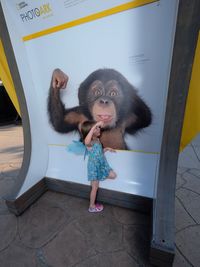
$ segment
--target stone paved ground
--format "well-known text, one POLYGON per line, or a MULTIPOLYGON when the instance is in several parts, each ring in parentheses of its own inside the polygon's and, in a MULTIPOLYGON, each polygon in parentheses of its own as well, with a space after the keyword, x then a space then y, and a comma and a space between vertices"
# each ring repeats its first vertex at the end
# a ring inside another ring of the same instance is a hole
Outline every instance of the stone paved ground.
MULTIPOLYGON (((150 266, 147 261, 150 236, 150 218, 146 215, 110 205, 106 205, 103 213, 97 214, 89 214, 87 211, 88 201, 83 199, 72 197, 61 193, 47 192, 21 216, 17 217, 9 213, 2 197, 6 193, 10 190, 17 178, 23 155, 23 135, 21 126, 11 126, 5 127, 0 127, 0 245, 0 267, 33 267, 115 267, 150 266)), ((200 266, 200 254, 199 252, 200 242, 200 139, 198 136, 180 155, 177 176, 176 199, 176 255, 173 267, 200 266)))
POLYGON ((198 267, 200 266, 200 134, 192 142, 192 143, 186 147, 179 157, 179 161, 177 173, 176 198, 176 223, 175 227, 176 231, 176 255, 174 263, 174 267, 178 266, 181 267, 191 266, 198 267))

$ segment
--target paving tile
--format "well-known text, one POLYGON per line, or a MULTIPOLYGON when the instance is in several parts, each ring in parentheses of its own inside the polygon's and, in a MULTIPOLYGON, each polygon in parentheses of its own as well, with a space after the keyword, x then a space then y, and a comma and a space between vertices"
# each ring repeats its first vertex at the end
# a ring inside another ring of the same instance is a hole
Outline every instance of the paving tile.
POLYGON ((72 197, 66 194, 62 193, 47 191, 37 200, 37 204, 40 206, 44 206, 49 205, 47 206, 57 207, 61 209, 67 216, 67 221, 69 222, 73 220, 74 219, 73 214, 73 213, 69 207, 68 209, 68 203, 71 199, 72 197))
POLYGON ((191 173, 196 176, 200 178, 200 169, 191 169, 187 172, 191 173))
POLYGON ((9 136, 13 136, 13 132, 14 133, 18 136, 23 136, 23 129, 21 125, 19 126, 18 126, 14 124, 8 124, 10 125, 2 126, 0 128, 1 135, 4 135, 4 133, 7 137, 7 135, 9 136))
POLYGON ((0 263, 2 267, 41 267, 37 265, 36 264, 36 260, 35 251, 25 247, 19 244, 15 244, 17 245, 12 245, 8 248, 0 253, 0 263))
POLYGON ((200 195, 190 190, 183 188, 180 189, 176 191, 176 195, 181 202, 184 206, 187 211, 196 222, 196 223, 200 223, 200 211, 199 213, 200 207, 200 195))
POLYGON ((4 170, 2 169, 4 168, 8 165, 10 164, 8 163, 0 163, 0 171, 4 170))
POLYGON ((180 174, 182 174, 188 170, 188 168, 184 167, 179 167, 178 165, 177 169, 177 173, 180 174))
POLYGON ((192 145, 196 146, 200 146, 200 134, 198 134, 192 141, 192 145))
POLYGON ((177 174, 176 179, 176 189, 178 189, 183 186, 185 186, 183 185, 187 182, 186 181, 183 177, 183 175, 177 174))
POLYGON ((193 146, 193 148, 196 154, 199 161, 200 163, 200 144, 197 146, 193 146))
POLYGON ((7 163, 17 159, 21 161, 23 158, 24 148, 22 143, 21 142, 21 138, 19 137, 18 139, 13 133, 13 137, 6 136, 2 136, 2 134, 1 133, 0 146, 0 163, 7 163))
MULTIPOLYGON (((2 177, 6 177, 6 176, 10 177, 14 177, 15 178, 19 175, 20 169, 21 168, 15 168, 10 164, 9 164, 3 168, 2 169, 2 173, 1 171, 2 177)), ((21 165, 20 162, 19 165, 21 165)))
POLYGON ((199 256, 200 240, 200 225, 195 225, 197 226, 191 226, 183 230, 176 234, 176 244, 178 248, 181 252, 188 260, 192 265, 193 266, 197 267, 200 266, 199 256))
MULTIPOLYGON (((37 250, 36 248, 36 257, 37 265, 35 266, 40 267, 54 267, 51 265, 47 264, 46 259, 44 255, 43 250, 42 248, 38 248, 37 250)), ((55 255, 56 257, 56 252, 55 255)))
POLYGON ((51 265, 49 266, 61 267, 68 266, 66 267, 77 266, 75 265, 82 262, 86 259, 92 256, 96 255, 96 253, 90 241, 86 238, 85 234, 79 231, 75 226, 73 222, 72 223, 65 226, 61 232, 59 232, 57 236, 43 248, 44 256, 46 260, 47 264, 51 265), (56 255, 55 257, 55 253, 56 251, 56 255))
POLYGON ((179 200, 176 197, 175 206, 175 227, 176 231, 178 231, 185 228, 186 227, 190 225, 194 225, 195 223, 195 222, 192 218, 187 212, 179 200))
POLYGON ((190 173, 187 172, 183 174, 184 181, 185 179, 186 181, 185 185, 184 183, 184 188, 190 189, 191 190, 199 194, 200 194, 200 178, 199 178, 194 175, 190 173))
POLYGON ((42 195, 38 201, 39 201, 40 204, 41 201, 45 201, 57 203, 57 205, 64 207, 62 208, 66 208, 66 207, 70 199, 72 198, 74 198, 69 195, 62 193, 55 192, 51 191, 48 191, 42 195))
POLYGON ((146 214, 141 213, 133 211, 132 210, 118 207, 113 207, 113 213, 115 220, 122 224, 129 225, 140 225, 144 224, 145 225, 149 223, 150 223, 150 217, 146 214))
POLYGON ((11 148, 15 148, 13 149, 13 153, 19 152, 23 152, 23 144, 21 139, 22 138, 14 135, 15 134, 14 132, 12 136, 6 135, 2 135, 1 130, 0 132, 1 136, 0 143, 0 153, 10 153, 12 152, 11 148))
POLYGON ((12 214, 3 214, 5 215, 0 215, 0 251, 1 251, 8 247, 13 241, 16 235, 17 231, 17 218, 12 214))
POLYGON ((12 162, 9 164, 11 168, 16 169, 20 169, 21 167, 21 163, 17 162, 13 162, 15 161, 12 162))
POLYGON ((88 214, 88 210, 89 200, 88 200, 81 198, 68 195, 63 193, 59 193, 50 191, 48 191, 37 201, 47 201, 52 203, 56 203, 56 205, 60 207, 64 210, 66 210, 67 213, 70 214, 70 220, 71 220, 84 216, 88 214))
POLYGON ((192 267, 192 265, 186 260, 188 259, 185 259, 183 255, 180 253, 178 249, 176 249, 175 256, 173 264, 173 267, 192 267))
MULTIPOLYGON (((84 216, 87 216, 89 212, 88 213, 89 200, 84 199, 76 197, 72 197, 66 204, 65 206, 67 211, 71 214, 70 215, 73 219, 77 219, 84 216)), ((105 212, 104 210, 103 212, 105 212)))
POLYGON ((127 226, 128 225, 124 226, 124 239, 125 247, 128 252, 132 257, 136 259, 136 261, 140 263, 140 266, 144 266, 146 267, 151 266, 149 262, 149 258, 150 240, 150 227, 148 226, 141 225, 127 226))
POLYGON ((134 267, 138 266, 138 267, 142 265, 140 265, 129 255, 124 251, 118 251, 120 252, 106 253, 101 253, 95 256, 94 256, 82 261, 76 265, 74 266, 77 267, 120 267, 130 267, 134 266, 134 267))
POLYGON ((120 249, 123 249, 123 229, 122 225, 113 220, 112 219, 111 217, 102 212, 103 213, 94 214, 90 214, 87 216, 82 217, 75 221, 74 224, 89 240, 91 240, 92 245, 98 253, 99 252, 111 252, 116 251, 120 249))
POLYGON ((9 214, 10 214, 10 213, 4 200, 2 199, 0 199, 0 215, 9 214))
POLYGON ((16 127, 18 126, 13 126, 13 127, 9 125, 10 126, 4 127, 0 127, 0 133, 1 137, 0 142, 0 164, 5 163, 18 162, 22 162, 24 149, 23 144, 23 131, 22 126, 16 127))
POLYGON ((1 179, 0 180, 0 198, 4 197, 2 196, 6 196, 6 195, 11 193, 14 186, 15 186, 15 182, 16 182, 15 178, 11 177, 5 177, 1 179))
POLYGON ((178 165, 179 167, 192 168, 200 169, 200 163, 192 147, 193 146, 187 146, 179 155, 178 165))
POLYGON ((3 163, 9 163, 13 161, 18 162, 22 162, 22 156, 21 154, 17 154, 16 152, 15 156, 13 153, 12 158, 11 160, 11 155, 10 155, 5 152, 4 154, 3 152, 3 156, 0 152, 0 158, 1 158, 0 162, 3 163))
POLYGON ((68 223, 70 216, 59 207, 50 205, 52 204, 50 203, 42 201, 44 202, 40 204, 37 202, 31 206, 28 210, 19 217, 19 234, 22 242, 27 246, 33 248, 38 248, 42 246, 48 242, 53 238, 54 238, 64 225, 68 223))
POLYGON ((0 163, 0 179, 4 177, 4 175, 3 170, 9 166, 9 163, 0 163))

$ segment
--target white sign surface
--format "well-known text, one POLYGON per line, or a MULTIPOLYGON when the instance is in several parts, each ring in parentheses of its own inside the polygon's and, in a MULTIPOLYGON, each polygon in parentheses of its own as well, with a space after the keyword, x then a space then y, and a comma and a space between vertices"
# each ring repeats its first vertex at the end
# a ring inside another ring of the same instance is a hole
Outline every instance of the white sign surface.
MULTIPOLYGON (((78 90, 79 86, 90 74, 96 70, 104 68, 114 69, 124 76, 137 90, 138 95, 150 109, 152 116, 152 121, 149 126, 140 130, 134 135, 126 132, 124 138, 128 149, 117 149, 116 153, 106 152, 107 160, 117 174, 117 178, 113 181, 103 181, 99 187, 153 198, 156 190, 157 169, 162 138, 168 85, 172 53, 178 1, 173 0, 165 1, 125 1, 119 0, 105 1, 95 0, 91 1, 85 0, 41 1, 9 1, 1 0, 2 5, 8 27, 23 85, 30 118, 32 142, 32 154, 30 168, 19 195, 24 192, 44 176, 78 183, 87 184, 87 158, 75 155, 66 151, 66 147, 74 140, 80 140, 77 130, 61 134, 54 129, 49 121, 47 106, 50 84, 53 70, 58 68, 68 75, 69 79, 66 89, 61 90, 61 98, 66 108, 79 107, 78 90)), ((129 94, 124 96, 129 99, 129 94)))

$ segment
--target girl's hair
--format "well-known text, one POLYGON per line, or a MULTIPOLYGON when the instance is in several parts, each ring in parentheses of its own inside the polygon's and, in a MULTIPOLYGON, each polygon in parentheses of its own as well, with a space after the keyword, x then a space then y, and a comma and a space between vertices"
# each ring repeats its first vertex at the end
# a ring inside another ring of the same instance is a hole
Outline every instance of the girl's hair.
POLYGON ((83 143, 85 139, 91 129, 95 124, 97 122, 91 121, 85 121, 81 124, 80 128, 81 140, 83 143))

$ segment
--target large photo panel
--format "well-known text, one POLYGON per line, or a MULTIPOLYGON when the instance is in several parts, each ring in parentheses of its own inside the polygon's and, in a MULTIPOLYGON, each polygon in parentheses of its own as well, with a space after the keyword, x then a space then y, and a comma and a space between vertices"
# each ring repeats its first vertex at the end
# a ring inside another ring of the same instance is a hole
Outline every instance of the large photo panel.
MULTIPOLYGON (((80 140, 80 125, 85 121, 103 121, 100 139, 103 146, 115 149, 115 153, 105 152, 106 160, 118 175, 114 181, 106 180, 101 183, 100 187, 117 191, 154 198, 155 194, 157 171, 163 131, 164 118, 176 20, 176 16, 178 1, 125 1, 121 0, 105 1, 90 1, 86 0, 56 1, 47 2, 41 1, 14 1, 10 3, 2 1, 4 11, 10 15, 10 25, 17 25, 17 32, 24 49, 24 58, 29 68, 30 77, 24 77, 23 67, 19 68, 22 78, 32 80, 34 92, 29 92, 30 88, 24 87, 28 105, 34 105, 33 100, 30 94, 35 94, 35 105, 38 112, 30 113, 35 119, 39 115, 42 119, 39 126, 43 131, 45 143, 48 148, 48 163, 46 169, 46 177, 84 184, 89 184, 87 177, 87 165, 88 157, 83 153, 75 153, 76 148, 70 149, 75 142, 80 140)), ((34 130, 35 139, 40 138, 34 130)), ((34 152, 40 154, 40 149, 34 152)), ((13 33, 10 28, 11 38, 13 33)))

